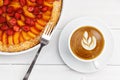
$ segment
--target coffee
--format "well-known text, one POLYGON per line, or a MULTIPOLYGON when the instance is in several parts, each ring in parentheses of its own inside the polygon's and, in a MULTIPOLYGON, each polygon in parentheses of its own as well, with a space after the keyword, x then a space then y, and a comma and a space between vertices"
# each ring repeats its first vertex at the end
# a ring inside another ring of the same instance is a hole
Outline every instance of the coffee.
POLYGON ((90 26, 85 26, 81 27, 79 29, 75 30, 71 36, 70 41, 70 47, 74 55, 76 55, 76 56, 85 60, 88 60, 93 59, 100 55, 104 47, 104 38, 102 34, 99 30, 94 27, 90 26))

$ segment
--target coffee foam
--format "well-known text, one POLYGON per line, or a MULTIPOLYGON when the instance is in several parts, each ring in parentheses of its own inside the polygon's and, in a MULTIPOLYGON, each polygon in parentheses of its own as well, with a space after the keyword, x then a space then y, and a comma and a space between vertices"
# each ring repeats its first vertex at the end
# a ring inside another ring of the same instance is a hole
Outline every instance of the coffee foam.
POLYGON ((70 48, 71 50, 73 55, 81 59, 86 60, 91 60, 96 58, 101 54, 104 47, 104 38, 101 32, 102 31, 100 31, 96 28, 93 26, 83 26, 79 28, 74 31, 70 37, 70 48))
POLYGON ((83 37, 81 41, 82 47, 86 50, 91 50, 95 49, 97 41, 95 36, 91 35, 93 36, 89 36, 88 32, 86 30, 83 35, 83 37))

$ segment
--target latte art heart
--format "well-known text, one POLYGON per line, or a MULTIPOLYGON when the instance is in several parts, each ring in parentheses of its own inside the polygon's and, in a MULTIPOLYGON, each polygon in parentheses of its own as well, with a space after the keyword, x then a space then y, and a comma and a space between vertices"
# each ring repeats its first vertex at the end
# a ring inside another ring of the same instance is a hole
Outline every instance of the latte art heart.
POLYGON ((97 43, 95 36, 91 36, 91 38, 86 30, 83 35, 83 39, 81 41, 82 47, 87 50, 93 50, 96 46, 96 41, 97 43))

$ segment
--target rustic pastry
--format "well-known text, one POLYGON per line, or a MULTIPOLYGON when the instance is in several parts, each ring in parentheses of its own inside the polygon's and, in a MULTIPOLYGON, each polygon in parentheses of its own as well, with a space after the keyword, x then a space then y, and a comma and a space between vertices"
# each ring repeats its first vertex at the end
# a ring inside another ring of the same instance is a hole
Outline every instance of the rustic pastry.
POLYGON ((50 24, 51 22, 54 26, 55 25, 59 17, 61 9, 62 4, 62 0, 0 0, 0 51, 7 52, 16 52, 25 50, 35 46, 39 43, 41 35, 44 30, 45 26, 50 24))

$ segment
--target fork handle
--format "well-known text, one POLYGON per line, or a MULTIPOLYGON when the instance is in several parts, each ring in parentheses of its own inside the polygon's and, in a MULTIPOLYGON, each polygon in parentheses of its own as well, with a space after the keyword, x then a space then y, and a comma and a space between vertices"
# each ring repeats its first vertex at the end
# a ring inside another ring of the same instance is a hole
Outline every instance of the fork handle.
POLYGON ((37 52, 37 53, 34 58, 28 70, 23 79, 24 80, 28 80, 30 74, 33 68, 38 57, 41 50, 45 45, 46 44, 41 43, 41 44, 37 52))

